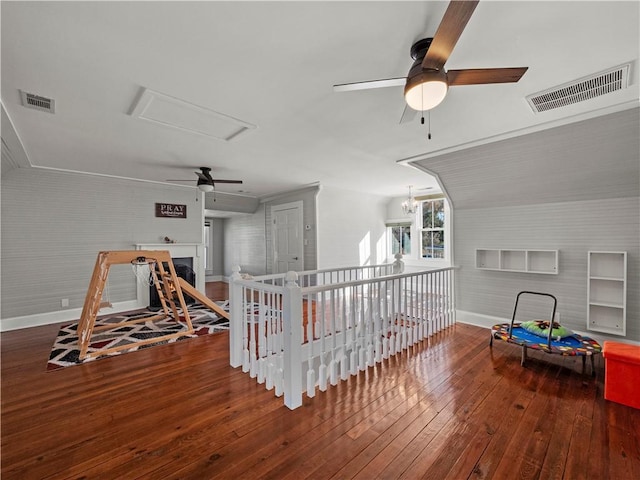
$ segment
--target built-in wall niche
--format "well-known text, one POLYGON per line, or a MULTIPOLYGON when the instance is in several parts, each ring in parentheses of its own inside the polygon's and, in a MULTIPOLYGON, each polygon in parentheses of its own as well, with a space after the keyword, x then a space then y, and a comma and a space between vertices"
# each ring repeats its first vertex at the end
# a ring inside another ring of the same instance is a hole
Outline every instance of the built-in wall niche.
POLYGON ((476 249, 476 269, 527 273, 554 274, 558 274, 558 250, 507 249, 476 249))
POLYGON ((627 271, 627 252, 591 251, 588 254, 588 269, 587 302, 588 312, 587 329, 594 331, 617 335, 626 335, 626 293, 627 271))

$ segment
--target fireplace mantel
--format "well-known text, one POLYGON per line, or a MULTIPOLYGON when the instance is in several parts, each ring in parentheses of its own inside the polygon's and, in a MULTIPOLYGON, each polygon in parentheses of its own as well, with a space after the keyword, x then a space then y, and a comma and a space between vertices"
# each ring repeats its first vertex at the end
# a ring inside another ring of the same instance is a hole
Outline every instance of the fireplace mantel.
MULTIPOLYGON (((197 243, 147 243, 145 244, 135 244, 135 250, 165 250, 169 252, 172 258, 180 258, 189 257, 193 259, 193 269, 196 275, 196 289, 205 294, 205 279, 204 256, 204 245, 197 243)), ((138 282, 137 287, 137 300, 141 307, 146 307, 149 303, 149 292, 148 288, 138 282)))

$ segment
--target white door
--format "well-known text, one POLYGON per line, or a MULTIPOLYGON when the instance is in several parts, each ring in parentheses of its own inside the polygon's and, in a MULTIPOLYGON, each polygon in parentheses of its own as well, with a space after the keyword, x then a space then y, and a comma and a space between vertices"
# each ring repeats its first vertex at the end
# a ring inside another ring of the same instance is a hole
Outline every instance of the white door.
POLYGON ((303 221, 302 212, 302 202, 293 202, 272 207, 272 229, 274 268, 274 273, 284 273, 288 271, 303 271, 303 234, 302 225, 303 221))

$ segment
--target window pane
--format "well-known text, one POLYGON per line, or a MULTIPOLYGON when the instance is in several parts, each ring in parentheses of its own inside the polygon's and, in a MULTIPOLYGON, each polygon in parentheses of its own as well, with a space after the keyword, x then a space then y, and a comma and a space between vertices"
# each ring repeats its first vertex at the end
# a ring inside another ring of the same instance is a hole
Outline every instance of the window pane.
POLYGON ((391 239, 392 243, 391 248, 391 253, 395 255, 397 253, 400 251, 401 237, 400 239, 401 233, 401 227, 391 227, 391 239))
POLYGON ((432 258, 432 231, 422 231, 422 258, 432 258))
POLYGON ((444 258, 444 248, 445 244, 444 237, 444 231, 440 230, 441 231, 433 231, 432 241, 433 254, 432 258, 444 258))
POLYGON ((422 232, 422 258, 434 258, 441 259, 445 258, 444 253, 445 242, 443 230, 428 230, 422 232))
POLYGON ((422 203, 423 221, 422 228, 432 228, 433 221, 432 202, 430 201, 426 201, 422 203))
POLYGON ((411 236, 410 227, 401 227, 402 233, 402 251, 403 255, 410 255, 411 253, 411 236))
POLYGON ((402 226, 397 226, 393 227, 389 227, 391 240, 391 253, 394 255, 399 252, 405 255, 409 255, 411 252, 411 231, 410 227, 402 226))
POLYGON ((433 228, 444 228, 444 200, 438 200, 433 202, 433 208, 434 212, 433 217, 433 228))

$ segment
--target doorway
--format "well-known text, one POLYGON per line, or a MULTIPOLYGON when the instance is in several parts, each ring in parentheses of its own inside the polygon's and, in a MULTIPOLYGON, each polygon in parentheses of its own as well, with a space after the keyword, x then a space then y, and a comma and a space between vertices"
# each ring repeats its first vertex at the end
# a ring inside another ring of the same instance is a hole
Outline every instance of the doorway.
POLYGON ((285 273, 288 271, 294 271, 298 272, 304 269, 303 255, 304 251, 303 231, 302 227, 303 221, 303 201, 298 201, 271 207, 272 226, 273 266, 274 273, 285 273))

